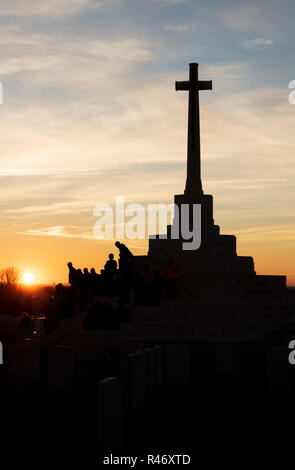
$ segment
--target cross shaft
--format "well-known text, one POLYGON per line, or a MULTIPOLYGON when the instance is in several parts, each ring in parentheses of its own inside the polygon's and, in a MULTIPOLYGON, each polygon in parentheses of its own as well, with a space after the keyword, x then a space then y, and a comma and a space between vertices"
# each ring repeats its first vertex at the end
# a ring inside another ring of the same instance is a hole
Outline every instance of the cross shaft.
POLYGON ((200 129, 199 106, 199 90, 212 90, 212 81, 198 81, 198 63, 189 63, 189 81, 175 81, 175 87, 176 91, 189 91, 188 123, 187 161, 187 177, 185 189, 185 193, 190 192, 196 192, 199 194, 203 194, 201 178, 200 138, 200 129))

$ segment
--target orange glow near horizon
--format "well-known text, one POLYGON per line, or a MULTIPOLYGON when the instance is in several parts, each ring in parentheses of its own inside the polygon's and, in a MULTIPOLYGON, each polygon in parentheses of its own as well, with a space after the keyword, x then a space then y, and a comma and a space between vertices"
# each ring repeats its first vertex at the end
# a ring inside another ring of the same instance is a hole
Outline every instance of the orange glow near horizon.
MULTIPOLYGON (((7 265, 13 265, 19 268, 22 273, 34 273, 35 277, 33 284, 47 284, 68 283, 68 271, 67 264, 70 260, 76 268, 94 267, 98 274, 108 259, 108 253, 113 253, 116 260, 118 260, 118 251, 114 244, 115 240, 97 240, 93 239, 85 240, 81 239, 56 240, 53 247, 53 241, 51 237, 39 237, 33 237, 24 241, 26 248, 22 255, 22 259, 13 253, 5 253, 7 259, 2 260, 2 264, 6 261, 7 265), (29 255, 31 259, 29 264, 29 255)), ((255 270, 258 275, 286 275, 288 286, 295 285, 294 264, 290 256, 293 249, 291 240, 285 240, 283 244, 280 240, 276 240, 265 238, 249 238, 248 234, 236 233, 237 239, 237 253, 241 256, 252 256, 255 264, 255 270)), ((134 255, 145 255, 148 251, 148 240, 124 240, 125 244, 130 248, 134 255)), ((234 234, 234 230, 222 230, 221 222, 221 233, 234 234)), ((218 216, 218 221, 222 218, 218 216)))

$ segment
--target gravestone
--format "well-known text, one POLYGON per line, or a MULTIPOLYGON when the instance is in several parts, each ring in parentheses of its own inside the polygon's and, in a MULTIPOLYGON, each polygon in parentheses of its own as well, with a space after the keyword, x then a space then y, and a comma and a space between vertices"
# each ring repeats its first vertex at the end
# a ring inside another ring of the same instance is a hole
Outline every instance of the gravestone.
POLYGON ((154 348, 155 371, 155 383, 156 387, 160 387, 158 386, 162 385, 162 363, 163 359, 162 354, 162 350, 161 346, 157 345, 154 348))
POLYGON ((57 396, 64 395, 68 393, 72 390, 74 379, 74 350, 71 346, 66 346, 59 345, 48 348, 48 391, 49 395, 57 396))
POLYGON ((154 350, 150 348, 146 348, 144 352, 145 356, 146 378, 146 386, 147 398, 151 397, 155 389, 155 363, 154 350))
POLYGON ((24 339, 23 343, 22 344, 29 347, 30 360, 31 366, 31 375, 33 384, 37 384, 40 378, 40 344, 35 339, 24 339))
POLYGON ((139 351, 138 351, 133 354, 134 367, 134 372, 133 391, 133 395, 134 407, 135 411, 139 409, 140 405, 141 389, 140 390, 141 384, 141 371, 142 363, 141 358, 143 353, 139 351))
POLYGON ((292 365, 289 364, 288 357, 290 352, 288 348, 282 347, 272 347, 268 349, 268 390, 272 393, 280 393, 284 394, 292 392, 292 386, 291 377, 292 365))
POLYGON ((164 374, 165 385, 172 385, 180 387, 184 387, 188 386, 189 382, 189 351, 187 346, 182 344, 173 344, 169 345, 166 345, 165 351, 164 374))
POLYGON ((125 376, 125 387, 126 407, 127 413, 133 415, 135 412, 138 405, 138 400, 139 396, 138 391, 139 377, 137 367, 137 362, 136 357, 134 353, 130 353, 127 357, 127 368, 125 376))
POLYGON ((139 385, 139 407, 141 407, 144 405, 146 397, 146 368, 145 355, 144 351, 139 351, 134 354, 137 356, 138 363, 139 385))
POLYGON ((83 331, 79 332, 73 332, 73 331, 69 333, 65 332, 59 335, 59 344, 71 346, 75 349, 75 358, 77 362, 92 363, 97 363, 103 359, 104 351, 104 339, 102 331, 87 332, 83 331))
POLYGON ((34 384, 34 375, 32 363, 34 352, 30 346, 26 345, 11 345, 6 347, 4 351, 5 373, 5 391, 12 394, 26 394, 32 391, 34 384))
POLYGON ((123 448, 124 442, 124 388, 122 379, 118 378, 107 378, 100 381, 98 384, 97 394, 98 406, 97 436, 98 448, 99 453, 103 453, 109 451, 115 452, 123 448))
POLYGON ((121 375, 125 375, 126 374, 127 366, 127 362, 128 354, 137 352, 138 351, 143 351, 144 347, 144 343, 134 342, 125 342, 121 344, 121 351, 120 358, 121 362, 120 367, 121 375))
POLYGON ((222 391, 232 391, 237 383, 239 375, 239 366, 237 346, 235 345, 218 345, 216 348, 216 380, 218 385, 222 391))

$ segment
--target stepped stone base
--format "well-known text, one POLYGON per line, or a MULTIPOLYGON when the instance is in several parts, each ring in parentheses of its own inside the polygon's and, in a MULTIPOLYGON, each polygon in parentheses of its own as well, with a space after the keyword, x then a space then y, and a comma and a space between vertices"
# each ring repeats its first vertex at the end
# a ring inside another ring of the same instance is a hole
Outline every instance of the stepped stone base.
POLYGON ((245 256, 238 256, 236 252, 236 237, 232 235, 222 235, 218 226, 214 224, 213 213, 213 200, 212 196, 192 192, 181 195, 176 195, 174 199, 180 213, 181 204, 188 204, 190 209, 190 227, 192 227, 192 204, 201 204, 201 245, 199 249, 194 251, 186 251, 182 249, 183 239, 171 239, 171 225, 167 229, 167 239, 161 238, 157 235, 149 240, 149 251, 147 256, 136 256, 136 263, 138 270, 145 264, 162 272, 166 269, 168 258, 173 259, 182 275, 178 283, 176 297, 169 301, 164 299, 159 317, 159 322, 167 321, 192 322, 195 340, 214 341, 218 340, 239 341, 256 340, 268 337, 275 337, 295 326, 286 302, 286 276, 266 276, 256 275, 253 258, 245 256))

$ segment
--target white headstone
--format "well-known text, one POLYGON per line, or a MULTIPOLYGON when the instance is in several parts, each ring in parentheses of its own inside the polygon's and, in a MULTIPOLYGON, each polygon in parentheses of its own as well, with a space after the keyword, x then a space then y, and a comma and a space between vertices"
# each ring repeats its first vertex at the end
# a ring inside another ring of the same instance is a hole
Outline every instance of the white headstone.
POLYGON ((29 347, 30 353, 29 353, 31 357, 30 359, 31 365, 30 371, 32 379, 32 381, 35 385, 39 380, 40 376, 40 344, 34 339, 25 339, 22 344, 29 347))
POLYGON ((126 403, 126 408, 128 413, 132 415, 135 411, 138 403, 137 402, 138 397, 137 393, 138 393, 137 381, 138 377, 137 376, 137 372, 135 354, 129 353, 127 359, 127 372, 125 376, 126 403))
POLYGON ((158 345, 154 347, 155 368, 155 381, 156 387, 159 387, 162 383, 162 360, 163 362, 162 355, 162 350, 161 346, 158 345))
POLYGON ((32 360, 33 352, 30 346, 24 345, 10 345, 5 348, 4 364, 5 370, 5 388, 8 393, 17 394, 30 393, 34 384, 34 377, 32 360))
POLYGON ((153 349, 149 348, 148 348, 144 351, 145 355, 146 377, 146 384, 147 396, 149 399, 153 393, 155 389, 155 354, 153 349))
POLYGON ((271 347, 268 351, 268 383, 269 391, 276 393, 287 393, 291 391, 291 371, 293 366, 289 364, 288 357, 290 352, 288 348, 282 347, 271 347))
POLYGON ((138 391, 138 395, 137 402, 138 408, 142 407, 145 401, 146 395, 146 377, 145 360, 145 356, 143 351, 137 351, 135 354, 136 362, 135 364, 137 376, 138 391))
POLYGON ((56 396, 64 395, 71 391, 73 386, 74 376, 74 349, 69 346, 63 346, 59 345, 48 348, 48 394, 56 396))
POLYGON ((100 453, 104 452, 120 450, 124 444, 124 388, 122 379, 118 378, 106 378, 98 383, 98 426, 97 430, 98 444, 98 450, 100 453))
POLYGON ((128 354, 137 352, 138 351, 143 351, 144 347, 143 343, 133 342, 126 342, 121 344, 121 355, 120 360, 121 358, 121 363, 120 367, 121 375, 125 375, 126 374, 127 366, 127 360, 128 354))

